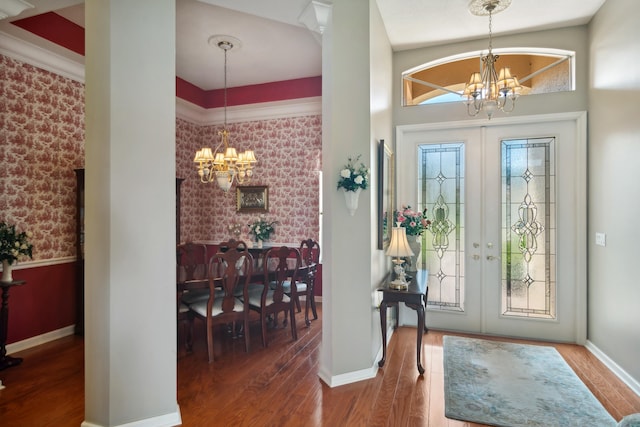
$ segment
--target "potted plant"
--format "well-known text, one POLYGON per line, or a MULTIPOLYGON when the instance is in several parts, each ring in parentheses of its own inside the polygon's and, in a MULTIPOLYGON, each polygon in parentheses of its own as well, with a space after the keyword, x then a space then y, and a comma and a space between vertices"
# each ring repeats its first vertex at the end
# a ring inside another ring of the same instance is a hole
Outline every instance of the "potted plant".
POLYGON ((264 215, 261 215, 258 219, 249 225, 249 234, 253 234, 254 238, 257 243, 258 247, 262 247, 264 241, 269 240, 272 234, 275 233, 275 226, 279 223, 276 221, 267 221, 264 215))
POLYGON ((13 280, 12 275, 12 266, 19 258, 24 256, 32 258, 33 247, 28 240, 32 235, 27 232, 17 232, 15 225, 10 225, 3 221, 0 224, 0 260, 3 266, 2 279, 3 282, 10 282, 13 280))
POLYGON ((432 222, 427 217, 427 211, 426 207, 422 212, 415 211, 408 205, 403 205, 401 209, 394 211, 394 217, 396 224, 405 228, 408 242, 414 254, 411 258, 407 270, 414 271, 417 269, 417 262, 420 258, 421 250, 421 241, 419 237, 427 230, 428 230, 432 222))

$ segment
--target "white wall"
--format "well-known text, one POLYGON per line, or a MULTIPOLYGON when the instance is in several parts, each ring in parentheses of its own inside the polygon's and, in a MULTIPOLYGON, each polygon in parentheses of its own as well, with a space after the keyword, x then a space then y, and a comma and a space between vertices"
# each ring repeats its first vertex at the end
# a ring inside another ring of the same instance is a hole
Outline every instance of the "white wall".
POLYGON ((608 0, 592 21, 589 28, 590 69, 589 92, 589 183, 588 272, 589 278, 588 339, 640 384, 640 282, 636 265, 640 251, 640 233, 637 224, 640 207, 640 114, 640 27, 638 23, 640 4, 637 0, 608 0), (606 247, 595 246, 595 232, 606 232, 606 247))

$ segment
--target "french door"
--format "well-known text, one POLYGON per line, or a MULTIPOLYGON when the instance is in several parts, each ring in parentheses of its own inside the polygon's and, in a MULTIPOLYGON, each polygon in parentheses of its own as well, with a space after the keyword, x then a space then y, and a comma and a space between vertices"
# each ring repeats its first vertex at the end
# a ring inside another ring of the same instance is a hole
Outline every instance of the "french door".
POLYGON ((397 134, 397 204, 409 204, 420 210, 426 208, 432 227, 421 237, 422 249, 420 264, 429 271, 429 302, 427 308, 427 325, 432 328, 556 341, 583 342, 586 338, 586 168, 585 119, 583 113, 486 120, 451 124, 399 127, 397 134))

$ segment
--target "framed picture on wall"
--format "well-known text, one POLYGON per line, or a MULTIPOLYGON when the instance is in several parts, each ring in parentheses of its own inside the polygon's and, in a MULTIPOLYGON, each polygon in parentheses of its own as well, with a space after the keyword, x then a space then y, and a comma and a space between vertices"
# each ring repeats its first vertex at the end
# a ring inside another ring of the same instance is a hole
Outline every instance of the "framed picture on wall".
POLYGON ((236 191, 237 195, 237 204, 236 211, 244 213, 253 213, 257 212, 264 213, 268 212, 268 186, 238 186, 236 191))
POLYGON ((380 140, 378 150, 378 245, 378 249, 385 249, 390 242, 391 230, 393 226, 394 186, 394 179, 395 175, 394 166, 394 154, 390 146, 386 144, 384 140, 380 140))

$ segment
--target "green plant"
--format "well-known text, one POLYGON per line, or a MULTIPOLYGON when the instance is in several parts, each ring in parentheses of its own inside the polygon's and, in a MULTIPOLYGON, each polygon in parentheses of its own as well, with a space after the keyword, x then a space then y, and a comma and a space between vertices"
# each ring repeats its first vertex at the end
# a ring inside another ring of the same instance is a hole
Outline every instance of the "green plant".
POLYGON ((350 157, 348 158, 348 162, 340 172, 340 176, 337 185, 337 189, 343 188, 346 191, 350 191, 354 192, 359 189, 367 189, 369 181, 369 169, 361 162, 356 168, 356 164, 359 160, 361 156, 360 155, 354 159, 350 157))
POLYGON ((271 234, 275 233, 275 227, 273 227, 279 223, 276 221, 267 221, 264 215, 261 215, 258 220, 255 221, 251 224, 249 224, 249 234, 253 234, 256 241, 264 241, 270 238, 271 234))
POLYGON ((31 236, 31 234, 27 232, 17 232, 15 225, 10 225, 4 222, 0 222, 0 261, 6 260, 12 265, 20 256, 25 256, 32 258, 33 247, 28 240, 31 236))

